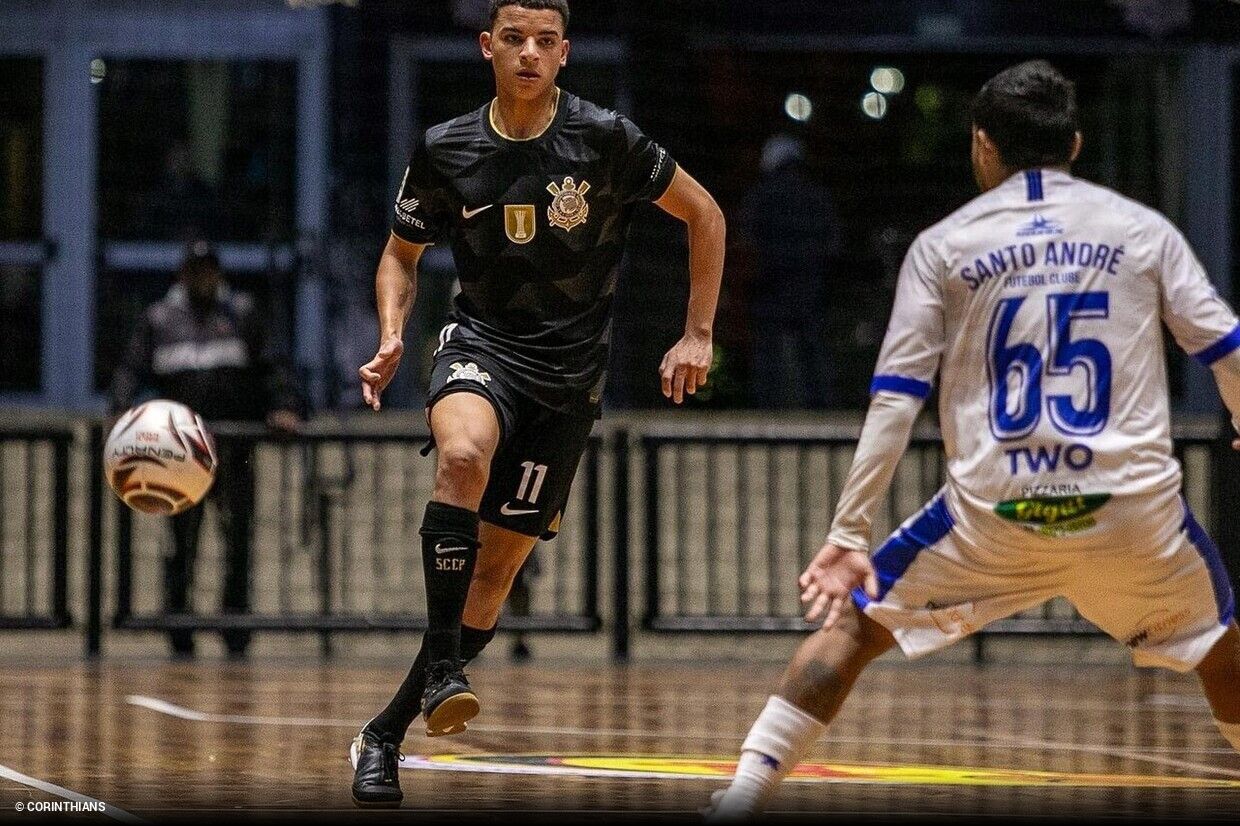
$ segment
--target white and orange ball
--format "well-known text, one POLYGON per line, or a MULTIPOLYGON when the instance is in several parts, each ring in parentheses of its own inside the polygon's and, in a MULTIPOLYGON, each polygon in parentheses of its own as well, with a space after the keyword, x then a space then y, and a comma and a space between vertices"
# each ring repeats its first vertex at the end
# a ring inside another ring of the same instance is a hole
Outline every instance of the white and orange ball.
POLYGON ((199 503, 208 492, 214 480, 217 463, 214 441, 200 416, 184 404, 162 399, 158 399, 135 406, 123 414, 111 430, 104 447, 104 469, 108 484, 126 505, 141 512, 170 515, 182 512, 199 503))

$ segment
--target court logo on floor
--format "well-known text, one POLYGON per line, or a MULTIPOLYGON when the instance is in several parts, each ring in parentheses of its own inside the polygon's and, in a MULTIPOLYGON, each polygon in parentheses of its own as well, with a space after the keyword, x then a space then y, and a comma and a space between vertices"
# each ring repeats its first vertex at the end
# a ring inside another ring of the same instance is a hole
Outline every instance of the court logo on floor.
MULTIPOLYGON (((992 786, 1157 787, 1195 788, 1240 788, 1240 779, 1074 773, 1010 769, 888 764, 843 764, 810 762, 799 764, 788 779, 794 782, 837 782, 841 783, 992 786)), ((400 766, 412 769, 510 774, 649 779, 727 779, 735 772, 735 758, 617 755, 545 755, 443 754, 430 756, 412 755, 403 758, 400 766)))

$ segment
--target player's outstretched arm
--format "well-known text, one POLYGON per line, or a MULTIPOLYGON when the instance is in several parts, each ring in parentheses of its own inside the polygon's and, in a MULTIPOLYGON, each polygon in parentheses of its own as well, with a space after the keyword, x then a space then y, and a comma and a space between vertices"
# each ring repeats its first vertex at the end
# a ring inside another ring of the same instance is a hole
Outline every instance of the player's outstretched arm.
POLYGON ((878 586, 875 571, 868 557, 873 516, 888 489, 896 468, 907 447, 915 420, 922 406, 922 399, 904 394, 880 391, 872 399, 845 486, 839 501, 827 540, 799 578, 802 602, 807 605, 806 620, 813 622, 824 616, 823 628, 834 625, 853 589, 861 585, 872 598, 877 598, 878 586))
POLYGON ((383 390, 391 381, 399 365, 403 351, 403 331, 412 309, 416 295, 417 264, 426 246, 407 242, 391 234, 382 254, 376 273, 376 299, 380 330, 379 348, 375 357, 359 369, 364 402, 378 412, 381 406, 380 398, 383 390))
POLYGON ((698 387, 706 384, 713 357, 713 323, 722 279, 726 230, 724 216, 711 195, 682 168, 678 168, 666 192, 655 203, 665 211, 685 222, 688 227, 690 291, 684 336, 665 355, 660 366, 663 394, 679 405, 686 393, 693 395, 698 387))

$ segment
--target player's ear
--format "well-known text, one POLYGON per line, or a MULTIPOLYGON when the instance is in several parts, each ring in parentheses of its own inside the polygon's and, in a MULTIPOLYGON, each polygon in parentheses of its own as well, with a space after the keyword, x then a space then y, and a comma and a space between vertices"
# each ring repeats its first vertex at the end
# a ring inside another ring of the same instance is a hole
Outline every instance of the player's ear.
POLYGON ((1083 136, 1081 132, 1077 131, 1075 134, 1074 139, 1073 146, 1070 158, 1070 162, 1075 162, 1078 158, 1083 146, 1083 136))
POLYGON ((975 125, 972 127, 972 139, 979 149, 984 147, 989 143, 989 139, 985 131, 975 125))
POLYGON ((563 67, 566 65, 568 56, 570 49, 570 44, 567 39, 563 39, 561 43, 561 54, 558 66, 563 67))
POLYGON ((483 30, 479 36, 479 43, 482 55, 486 61, 491 61, 493 57, 492 44, 492 36, 490 30, 483 30))
POLYGON ((980 156, 988 160, 992 160, 1000 158, 1000 156, 997 148, 985 130, 974 125, 973 132, 973 140, 980 156))

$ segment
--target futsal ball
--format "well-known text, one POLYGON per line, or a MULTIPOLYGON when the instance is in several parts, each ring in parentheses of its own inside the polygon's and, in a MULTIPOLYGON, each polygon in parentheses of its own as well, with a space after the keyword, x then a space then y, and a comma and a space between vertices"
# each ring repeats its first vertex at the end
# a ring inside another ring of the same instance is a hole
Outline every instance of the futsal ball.
POLYGON ((201 501, 213 484, 217 463, 214 442, 201 417, 182 403, 159 399, 140 404, 124 413, 111 430, 104 447, 104 466, 107 482, 120 499, 131 508, 146 513, 171 515, 183 512, 201 501))

